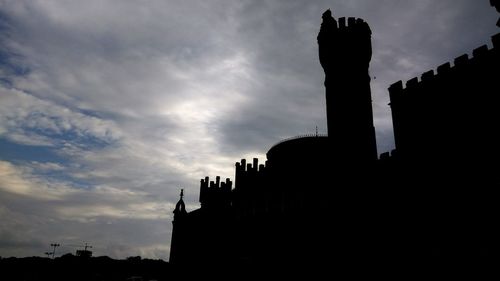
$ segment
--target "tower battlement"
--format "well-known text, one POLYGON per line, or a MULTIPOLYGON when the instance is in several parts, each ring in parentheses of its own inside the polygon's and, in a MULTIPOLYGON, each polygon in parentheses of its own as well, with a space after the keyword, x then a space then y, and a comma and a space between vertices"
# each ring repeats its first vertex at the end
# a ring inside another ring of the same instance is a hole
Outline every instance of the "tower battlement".
POLYGON ((371 35, 371 30, 369 26, 364 20, 360 18, 348 17, 346 22, 346 17, 342 17, 338 19, 338 24, 339 25, 335 24, 332 26, 336 29, 333 29, 342 32, 351 32, 351 31, 363 33, 361 32, 371 35))
POLYGON ((200 180, 200 195, 199 200, 202 207, 210 206, 210 207, 214 206, 219 207, 229 206, 230 204, 232 185, 232 181, 227 177, 224 183, 220 181, 220 176, 217 176, 215 181, 210 181, 208 176, 200 180))
POLYGON ((241 159, 241 161, 235 163, 236 171, 237 173, 240 172, 255 173, 264 171, 267 165, 267 160, 265 164, 258 164, 258 158, 253 158, 253 165, 252 163, 248 163, 247 164, 246 159, 241 159))
POLYGON ((259 178, 263 177, 267 170, 267 161, 263 164, 259 164, 258 158, 253 158, 253 163, 247 163, 246 159, 242 159, 240 162, 236 162, 235 165, 236 169, 235 170, 235 189, 242 191, 244 190, 248 190, 251 186, 256 184, 259 178))
MULTIPOLYGON (((371 30, 369 26, 363 19, 351 17, 348 18, 342 17, 337 20, 332 17, 330 9, 323 14, 323 22, 317 38, 319 47, 320 62, 327 76, 325 83, 328 83, 328 76, 349 75, 351 71, 360 72, 367 71, 368 65, 371 59, 372 52, 371 43, 371 30)), ((357 76, 359 78, 366 79, 366 77, 357 76)), ((336 82, 342 82, 342 79, 336 82)))

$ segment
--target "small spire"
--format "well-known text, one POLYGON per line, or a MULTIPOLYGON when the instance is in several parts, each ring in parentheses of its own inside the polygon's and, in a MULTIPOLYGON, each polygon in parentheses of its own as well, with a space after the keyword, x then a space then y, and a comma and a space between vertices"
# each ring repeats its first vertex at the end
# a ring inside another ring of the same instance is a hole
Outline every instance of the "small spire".
POLYGON ((181 188, 180 199, 177 203, 175 208, 173 212, 174 214, 174 220, 178 215, 182 215, 187 213, 185 208, 185 204, 183 200, 183 196, 184 196, 183 192, 183 188, 182 190, 181 188))
POLYGON ((318 126, 316 126, 316 137, 318 137, 318 126))

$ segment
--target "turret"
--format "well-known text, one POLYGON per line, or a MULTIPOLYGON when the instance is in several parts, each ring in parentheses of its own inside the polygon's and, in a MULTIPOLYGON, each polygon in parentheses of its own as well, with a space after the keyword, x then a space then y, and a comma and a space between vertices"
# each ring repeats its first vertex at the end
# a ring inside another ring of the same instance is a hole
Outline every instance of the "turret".
POLYGON ((319 54, 320 61, 325 73, 326 100, 328 133, 333 152, 340 158, 358 162, 375 161, 377 157, 375 130, 373 123, 373 118, 369 71, 368 71, 372 53, 370 28, 364 20, 353 18, 339 18, 338 22, 332 16, 331 11, 327 10, 323 15, 323 22, 318 36, 319 54))
POLYGON ((180 198, 176 205, 176 206, 173 212, 174 214, 174 221, 175 221, 187 214, 187 212, 185 208, 185 204, 183 200, 183 189, 181 189, 180 198))

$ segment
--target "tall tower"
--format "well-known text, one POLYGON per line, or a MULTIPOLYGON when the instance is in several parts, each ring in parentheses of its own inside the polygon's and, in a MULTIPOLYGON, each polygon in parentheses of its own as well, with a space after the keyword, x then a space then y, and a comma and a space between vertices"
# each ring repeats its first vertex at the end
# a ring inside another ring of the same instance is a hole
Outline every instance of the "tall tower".
POLYGON ((377 156, 375 129, 373 123, 373 117, 369 70, 369 64, 372 56, 371 37, 371 30, 367 23, 361 19, 349 18, 339 18, 338 23, 332 16, 331 11, 327 10, 323 15, 323 20, 318 37, 319 53, 320 62, 325 72, 325 77, 328 134, 331 142, 333 154, 343 160, 365 163, 376 160, 377 156))

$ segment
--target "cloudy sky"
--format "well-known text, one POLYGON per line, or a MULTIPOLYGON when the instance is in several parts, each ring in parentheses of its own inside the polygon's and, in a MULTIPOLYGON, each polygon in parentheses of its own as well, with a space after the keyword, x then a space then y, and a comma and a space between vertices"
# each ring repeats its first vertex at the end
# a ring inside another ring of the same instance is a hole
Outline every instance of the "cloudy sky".
POLYGON ((387 88, 394 81, 407 80, 484 44, 491 46, 489 37, 499 31, 495 25, 498 15, 487 0, 411 0, 249 1, 188 0, 178 1, 155 0, 117 1, 89 0, 84 1, 0 0, 0 257, 42 255, 54 241, 61 244, 58 253, 75 252, 77 246, 87 242, 94 246, 94 254, 122 258, 138 255, 145 257, 168 259, 171 231, 172 211, 181 187, 185 188, 187 207, 191 210, 198 207, 199 179, 206 176, 233 177, 235 160, 257 157, 263 160, 268 148, 283 138, 315 132, 326 133, 323 75, 318 59, 316 38, 323 11, 330 7, 335 17, 354 16, 366 19, 372 27, 374 52, 371 67, 374 114, 379 152, 391 150, 393 143, 387 88))

